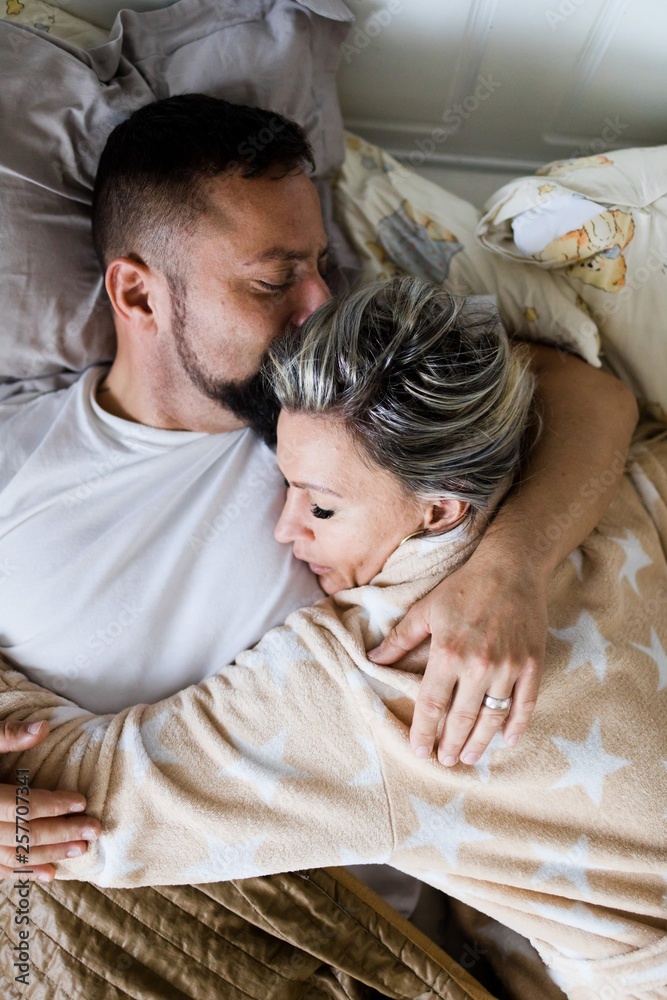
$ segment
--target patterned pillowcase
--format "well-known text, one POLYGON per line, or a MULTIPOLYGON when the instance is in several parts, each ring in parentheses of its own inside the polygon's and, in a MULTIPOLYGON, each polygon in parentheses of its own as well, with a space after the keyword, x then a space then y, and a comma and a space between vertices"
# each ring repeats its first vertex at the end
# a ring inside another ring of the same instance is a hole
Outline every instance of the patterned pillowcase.
POLYGON ((380 149, 348 133, 344 166, 334 186, 336 217, 361 258, 364 280, 382 279, 397 274, 414 274, 443 285, 454 294, 495 295, 500 314, 509 332, 520 338, 550 343, 577 354, 590 363, 599 367, 599 339, 596 325, 578 295, 559 274, 539 270, 522 261, 507 260, 492 253, 475 238, 481 214, 477 208, 408 169, 380 149))
POLYGON ((667 146, 610 151, 606 154, 551 163, 540 169, 539 176, 522 178, 507 185, 490 198, 478 229, 479 243, 505 261, 522 261, 520 266, 548 271, 575 295, 599 329, 605 363, 629 385, 657 418, 667 422, 667 341, 664 318, 667 307, 667 146), (526 223, 538 237, 541 227, 551 235, 531 246, 532 253, 521 252, 513 233, 526 223), (590 208, 573 229, 569 213, 573 203, 590 208), (548 214, 550 226, 542 225, 548 214))

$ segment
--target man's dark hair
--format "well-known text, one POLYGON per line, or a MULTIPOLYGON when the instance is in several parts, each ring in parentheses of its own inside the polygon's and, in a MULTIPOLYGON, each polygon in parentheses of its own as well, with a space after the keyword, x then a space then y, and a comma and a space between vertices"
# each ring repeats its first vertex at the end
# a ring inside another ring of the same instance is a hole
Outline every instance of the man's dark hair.
POLYGON ((207 206, 207 181, 228 173, 251 179, 274 171, 281 177, 297 169, 314 169, 313 153, 301 126, 279 114, 199 94, 186 94, 161 100, 140 108, 111 132, 99 162, 93 197, 93 235, 95 247, 103 267, 118 256, 133 256, 174 276, 174 237, 180 235, 181 246, 186 228, 192 226, 207 206))

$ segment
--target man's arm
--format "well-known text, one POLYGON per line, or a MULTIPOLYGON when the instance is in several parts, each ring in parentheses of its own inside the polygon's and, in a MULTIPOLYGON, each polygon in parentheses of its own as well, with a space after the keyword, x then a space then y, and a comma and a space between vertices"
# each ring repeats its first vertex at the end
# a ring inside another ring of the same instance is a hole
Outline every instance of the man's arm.
MULTIPOLYGON (((16 877, 15 872, 19 869, 30 872, 25 877, 31 880, 51 881, 56 873, 52 862, 83 854, 87 850, 88 842, 97 838, 101 829, 98 821, 82 815, 86 807, 86 800, 80 793, 63 790, 53 791, 31 788, 29 793, 25 793, 25 786, 17 781, 12 785, 0 785, 0 879, 16 877), (20 827, 17 827, 16 806, 23 803, 28 800, 29 813, 19 818, 20 827), (27 817, 29 821, 29 851, 25 850, 23 835, 27 817), (17 849, 29 860, 22 866, 17 859, 17 849)), ((15 724, 5 721, 0 724, 0 754, 26 751, 42 742, 50 731, 47 722, 15 724)))
POLYGON ((637 420, 637 406, 634 396, 620 381, 574 357, 550 347, 530 346, 543 420, 542 434, 518 484, 507 498, 470 560, 417 604, 369 658, 378 663, 391 665, 431 634, 431 652, 415 710, 410 738, 414 751, 422 757, 431 753, 445 711, 445 723, 438 741, 438 757, 444 764, 475 763, 504 722, 504 740, 513 747, 526 729, 536 701, 543 665, 547 626, 547 584, 554 569, 596 526, 615 495, 624 467, 627 449, 637 420), (513 697, 507 722, 503 711, 480 707, 486 693, 498 698, 513 697))

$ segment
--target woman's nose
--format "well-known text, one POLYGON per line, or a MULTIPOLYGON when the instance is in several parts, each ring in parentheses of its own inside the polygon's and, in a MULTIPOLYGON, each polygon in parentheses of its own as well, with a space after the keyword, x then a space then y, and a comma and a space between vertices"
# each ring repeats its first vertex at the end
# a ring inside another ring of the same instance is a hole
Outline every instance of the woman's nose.
POLYGON ((299 514, 295 502, 288 496, 278 521, 274 530, 274 536, 276 540, 282 543, 291 543, 298 539, 312 534, 309 530, 306 524, 305 518, 299 514))
POLYGON ((323 277, 317 273, 299 285, 299 297, 290 320, 291 324, 297 327, 301 326, 322 304, 331 298, 331 292, 323 277))

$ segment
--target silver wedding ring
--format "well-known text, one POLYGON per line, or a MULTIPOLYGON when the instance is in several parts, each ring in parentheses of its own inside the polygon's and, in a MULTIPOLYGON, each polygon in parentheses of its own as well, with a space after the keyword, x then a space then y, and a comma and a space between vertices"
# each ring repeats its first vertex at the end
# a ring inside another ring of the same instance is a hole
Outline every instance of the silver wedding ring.
POLYGON ((511 697, 503 698, 496 698, 487 694, 484 696, 483 705, 488 708, 496 710, 508 710, 511 704, 511 697))

